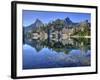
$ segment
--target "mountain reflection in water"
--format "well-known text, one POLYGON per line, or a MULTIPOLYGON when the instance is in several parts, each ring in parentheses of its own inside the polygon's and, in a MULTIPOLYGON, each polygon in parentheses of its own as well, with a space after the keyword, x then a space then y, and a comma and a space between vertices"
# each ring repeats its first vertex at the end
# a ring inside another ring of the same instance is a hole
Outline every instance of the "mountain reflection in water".
POLYGON ((90 41, 91 43, 90 38, 74 38, 69 37, 69 38, 62 40, 44 39, 46 40, 34 39, 25 39, 24 43, 23 44, 23 69, 31 69, 48 68, 52 68, 69 67, 75 67, 86 66, 90 66, 91 60, 90 61, 91 56, 90 41))

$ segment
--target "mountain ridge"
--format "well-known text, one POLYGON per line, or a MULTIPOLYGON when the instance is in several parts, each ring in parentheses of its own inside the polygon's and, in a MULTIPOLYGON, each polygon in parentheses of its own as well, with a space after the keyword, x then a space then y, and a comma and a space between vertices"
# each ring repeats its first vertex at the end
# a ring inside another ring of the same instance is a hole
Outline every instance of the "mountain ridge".
MULTIPOLYGON (((64 27, 70 27, 68 28, 78 27, 82 25, 89 24, 91 24, 87 21, 89 20, 85 20, 81 22, 78 22, 76 23, 69 19, 71 18, 67 17, 66 18, 62 20, 63 19, 57 19, 52 22, 55 23, 51 25, 53 25, 57 23, 61 23, 60 22, 62 23, 64 27)), ((26 27, 24 27, 24 31, 26 32, 34 29, 34 30, 45 25, 40 19, 36 19, 36 21, 30 25, 26 27)), ((46 24, 49 25, 49 24, 50 23, 46 24)))

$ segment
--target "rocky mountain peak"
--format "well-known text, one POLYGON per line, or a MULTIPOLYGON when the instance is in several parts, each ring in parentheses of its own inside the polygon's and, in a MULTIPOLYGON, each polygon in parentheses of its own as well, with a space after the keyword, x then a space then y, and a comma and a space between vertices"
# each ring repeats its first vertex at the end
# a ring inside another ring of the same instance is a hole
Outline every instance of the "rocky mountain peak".
POLYGON ((66 19, 65 17, 65 23, 68 24, 72 24, 73 23, 68 16, 66 19))

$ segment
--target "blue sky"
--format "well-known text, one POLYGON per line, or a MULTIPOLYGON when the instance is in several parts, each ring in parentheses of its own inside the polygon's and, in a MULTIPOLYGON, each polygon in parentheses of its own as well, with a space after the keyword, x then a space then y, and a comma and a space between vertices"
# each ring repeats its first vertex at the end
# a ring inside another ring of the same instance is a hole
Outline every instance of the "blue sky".
POLYGON ((52 22, 54 20, 59 19, 57 18, 62 19, 66 19, 64 18, 68 17, 72 20, 70 21, 76 22, 80 22, 86 20, 88 20, 90 23, 91 18, 91 14, 87 13, 79 13, 65 12, 54 12, 40 11, 27 10, 23 10, 22 16, 23 18, 23 26, 28 26, 36 21, 36 19, 39 19, 40 20, 44 23, 52 22))

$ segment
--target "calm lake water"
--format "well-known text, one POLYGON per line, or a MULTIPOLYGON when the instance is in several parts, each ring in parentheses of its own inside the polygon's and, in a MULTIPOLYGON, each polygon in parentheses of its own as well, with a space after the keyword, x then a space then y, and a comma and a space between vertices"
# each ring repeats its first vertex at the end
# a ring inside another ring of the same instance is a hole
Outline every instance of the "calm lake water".
POLYGON ((77 67, 90 66, 91 61, 90 57, 91 59, 91 55, 90 42, 91 42, 89 38, 67 38, 69 39, 59 41, 55 40, 43 40, 37 39, 39 40, 30 39, 26 39, 23 45, 23 69, 31 69, 48 68, 52 68, 69 67, 77 67))

